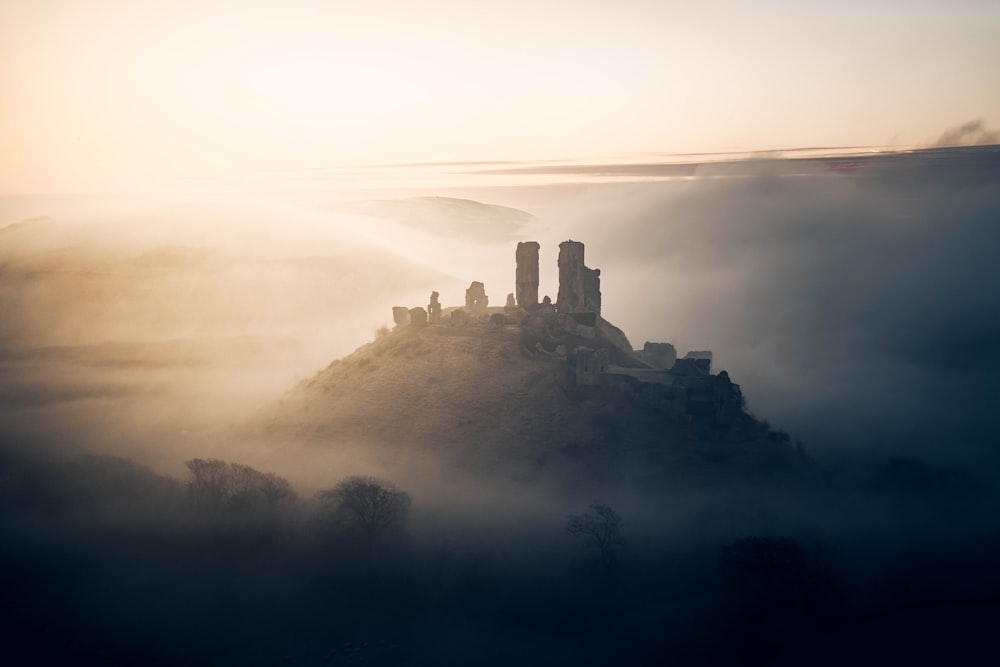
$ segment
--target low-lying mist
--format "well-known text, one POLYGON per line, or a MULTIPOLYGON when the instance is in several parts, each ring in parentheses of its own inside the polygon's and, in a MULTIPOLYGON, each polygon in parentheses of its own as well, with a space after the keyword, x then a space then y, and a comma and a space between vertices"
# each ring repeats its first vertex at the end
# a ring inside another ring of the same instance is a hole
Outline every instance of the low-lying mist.
POLYGON ((104 664, 470 664, 772 664, 838 664, 862 653, 861 665, 884 659, 972 659, 993 641, 988 619, 1000 596, 993 498, 984 494, 885 486, 831 485, 822 480, 771 488, 737 484, 694 492, 610 490, 600 497, 587 497, 587 488, 565 489, 450 473, 433 480, 373 480, 392 498, 407 494, 394 520, 376 524, 351 511, 337 491, 348 480, 332 472, 317 495, 245 466, 203 459, 173 480, 125 460, 94 456, 54 462, 0 451, 0 572, 10 619, 8 651, 31 650, 39 660, 83 659, 104 664), (606 548, 585 528, 604 515, 616 518, 606 548))
MULTIPOLYGON (((106 214, 74 214, 70 208, 0 230, 0 571, 16 644, 53 660, 88 659, 105 664, 803 664, 841 664, 862 654, 876 660, 962 659, 989 645, 986 623, 1000 598, 995 492, 997 427, 991 417, 1000 328, 992 271, 1000 193, 996 170, 964 169, 961 160, 804 175, 789 163, 771 160, 689 179, 553 193, 540 220, 517 215, 517 236, 542 242, 540 294, 555 297, 558 242, 571 238, 586 243, 588 266, 601 269, 604 316, 623 329, 637 348, 647 340, 715 351, 714 370, 728 369, 757 415, 807 443, 794 473, 740 481, 739 472, 677 484, 592 482, 553 470, 522 479, 495 469, 458 468, 397 443, 273 441, 244 428, 263 407, 279 411, 284 392, 376 335, 396 305, 425 306, 433 288, 445 306, 461 305, 469 281, 482 280, 494 306, 513 290, 512 219, 504 218, 496 236, 482 230, 444 237, 460 220, 420 228, 436 208, 399 220, 345 214, 318 202, 144 202, 106 214), (409 495, 406 516, 382 532, 343 522, 323 494, 351 475, 375 475, 409 495), (605 550, 569 525, 593 520, 608 507, 621 518, 620 537, 605 550), (213 487, 184 463, 197 458, 205 470, 228 470, 213 487), (379 459, 369 444, 387 445, 379 459)), ((451 200, 440 211, 480 210, 451 200)), ((517 206, 518 194, 505 190, 503 203, 517 206)), ((524 201, 545 201, 536 188, 524 201)))
POLYGON ((801 173, 792 162, 765 160, 739 177, 695 179, 597 189, 567 206, 543 244, 553 261, 557 241, 569 237, 587 242, 587 264, 602 269, 604 316, 624 329, 637 348, 645 341, 672 341, 680 350, 713 349, 715 370, 727 369, 744 390, 751 411, 798 437, 820 457, 908 455, 926 457, 995 477, 1000 470, 994 384, 1000 365, 1000 294, 995 288, 996 249, 1000 246, 1000 175, 994 151, 981 155, 911 159, 885 166, 874 160, 852 173, 801 173))
MULTIPOLYGON (((823 459, 914 455, 995 478, 1000 462, 992 447, 999 434, 991 415, 1000 330, 996 289, 991 289, 1000 197, 994 151, 988 148, 870 161, 852 171, 801 168, 808 162, 779 160, 700 166, 695 178, 649 183, 562 188, 497 189, 497 201, 545 212, 542 218, 456 199, 419 198, 388 205, 376 197, 359 206, 373 215, 345 215, 354 206, 332 196, 217 199, 16 198, 3 202, 3 220, 28 219, 0 229, 0 363, 3 430, 122 454, 136 456, 153 435, 169 439, 238 421, 390 324, 391 305, 424 306, 430 289, 441 291, 443 305, 461 305, 468 282, 481 279, 496 306, 513 286, 513 234, 542 242, 540 294, 556 295, 558 242, 570 238, 586 242, 588 265, 602 269, 605 317, 621 327, 638 348, 645 340, 673 342, 679 350, 708 349, 743 389, 753 413, 788 431, 823 459), (440 236, 467 224, 469 233, 440 236)), ((150 462, 168 460, 172 444, 156 442, 150 462)))
MULTIPOLYGON (((276 399, 285 389, 373 336, 376 328, 390 320, 390 307, 398 301, 425 303, 431 287, 458 292, 460 286, 447 267, 412 249, 420 243, 410 231, 390 221, 303 208, 277 201, 137 199, 116 202, 70 198, 54 202, 38 201, 38 214, 0 229, 0 432, 38 444, 45 443, 73 453, 82 449, 138 457, 147 462, 176 467, 183 458, 183 443, 201 432, 246 419, 253 410, 276 399)), ((4 213, 25 211, 25 201, 4 201, 4 213)))

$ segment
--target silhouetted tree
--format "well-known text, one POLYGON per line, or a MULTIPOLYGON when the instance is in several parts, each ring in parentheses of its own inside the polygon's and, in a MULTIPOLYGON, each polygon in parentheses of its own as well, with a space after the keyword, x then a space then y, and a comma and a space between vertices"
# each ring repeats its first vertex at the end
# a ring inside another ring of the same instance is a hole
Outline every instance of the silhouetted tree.
POLYGON ((319 492, 318 497, 323 501, 332 505, 334 519, 347 528, 356 530, 372 540, 389 529, 403 527, 410 507, 410 498, 407 493, 397 488, 393 483, 368 476, 351 476, 343 480, 334 487, 319 492))
POLYGON ((272 510, 277 509, 282 503, 297 500, 297 495, 289 481, 273 473, 265 473, 258 481, 260 491, 268 508, 272 510))
POLYGON ((806 551, 797 541, 783 537, 748 537, 722 547, 720 565, 727 593, 735 598, 750 600, 765 598, 785 597, 790 591, 797 590, 807 576, 808 560, 806 551))
POLYGON ((615 549, 623 545, 624 541, 621 531, 622 517, 609 506, 604 504, 594 503, 589 506, 589 511, 583 514, 568 516, 566 527, 567 533, 574 537, 583 537, 588 545, 598 550, 600 561, 606 575, 610 576, 614 566, 615 556, 615 549))
POLYGON ((795 540, 785 537, 747 537, 721 548, 721 568, 726 591, 732 598, 750 602, 766 600, 770 603, 783 602, 820 592, 826 593, 837 585, 837 578, 834 553, 830 548, 819 543, 808 549, 795 540))
POLYGON ((188 484, 189 492, 192 504, 196 511, 209 511, 221 509, 226 499, 227 493, 227 485, 228 465, 224 461, 217 459, 204 459, 196 458, 186 462, 186 466, 191 474, 191 478, 188 484))
MULTIPOLYGON (((721 547, 721 565, 725 595, 722 634, 715 648, 722 663, 742 662, 747 663, 764 662, 775 665, 801 664, 805 654, 813 647, 833 640, 843 631, 845 617, 842 582, 836 572, 834 553, 828 546, 817 543, 808 548, 794 539, 783 537, 748 537, 721 547)), ((837 662, 831 655, 811 656, 809 661, 815 664, 833 664, 837 662)))
POLYGON ((189 492, 193 506, 198 511, 236 510, 246 512, 266 510, 275 511, 283 501, 295 500, 296 494, 288 481, 272 473, 264 473, 248 465, 227 462, 217 459, 193 459, 185 462, 191 474, 189 492))

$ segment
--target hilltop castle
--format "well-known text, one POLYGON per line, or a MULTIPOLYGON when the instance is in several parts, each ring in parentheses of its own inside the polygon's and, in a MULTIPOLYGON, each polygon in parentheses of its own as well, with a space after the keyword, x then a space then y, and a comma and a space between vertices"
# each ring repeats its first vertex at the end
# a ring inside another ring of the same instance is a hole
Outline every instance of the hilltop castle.
POLYGON ((484 284, 475 280, 467 290, 464 308, 448 308, 448 319, 444 318, 438 292, 433 292, 427 308, 393 307, 393 316, 397 331, 404 328, 419 329, 428 326, 520 328, 524 354, 565 361, 569 377, 578 389, 598 391, 609 390, 626 394, 643 404, 663 411, 668 417, 706 423, 725 429, 743 414, 744 401, 739 386, 732 383, 724 370, 715 376, 711 372, 712 352, 694 350, 678 360, 674 345, 664 342, 646 342, 641 350, 633 349, 624 333, 601 316, 600 270, 585 266, 584 243, 568 240, 560 243, 558 260, 559 280, 556 304, 547 296, 539 301, 539 243, 532 241, 518 243, 515 254, 515 292, 508 294, 504 307, 490 307, 484 284))

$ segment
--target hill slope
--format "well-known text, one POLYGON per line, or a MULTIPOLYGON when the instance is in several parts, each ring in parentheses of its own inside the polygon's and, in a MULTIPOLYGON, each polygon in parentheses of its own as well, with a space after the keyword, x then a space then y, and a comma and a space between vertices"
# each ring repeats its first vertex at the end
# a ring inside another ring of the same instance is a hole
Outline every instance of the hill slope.
POLYGON ((400 329, 371 342, 290 390, 281 401, 260 415, 254 426, 278 450, 298 445, 324 448, 356 470, 389 470, 399 478, 418 470, 441 467, 450 474, 459 470, 524 480, 547 479, 629 482, 655 485, 667 482, 699 484, 720 477, 780 477, 803 467, 804 461, 787 445, 787 440, 743 412, 737 425, 724 431, 682 416, 670 416, 613 387, 577 385, 574 364, 565 357, 525 349, 521 327, 513 323, 498 329, 482 321, 459 327, 444 325, 400 329))

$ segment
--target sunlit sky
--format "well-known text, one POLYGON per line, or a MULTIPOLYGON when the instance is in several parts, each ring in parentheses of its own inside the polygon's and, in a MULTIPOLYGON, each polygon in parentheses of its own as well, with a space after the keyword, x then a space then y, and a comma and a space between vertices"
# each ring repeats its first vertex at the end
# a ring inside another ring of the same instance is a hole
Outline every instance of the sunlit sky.
POLYGON ((490 2, 462 0, 281 0, 0 0, 0 194, 153 191, 193 178, 238 178, 276 171, 416 162, 632 158, 632 154, 762 150, 810 146, 906 146, 931 144, 946 129, 977 118, 993 129, 1000 128, 1000 4, 994 0, 879 0, 715 2, 544 0, 490 2))

